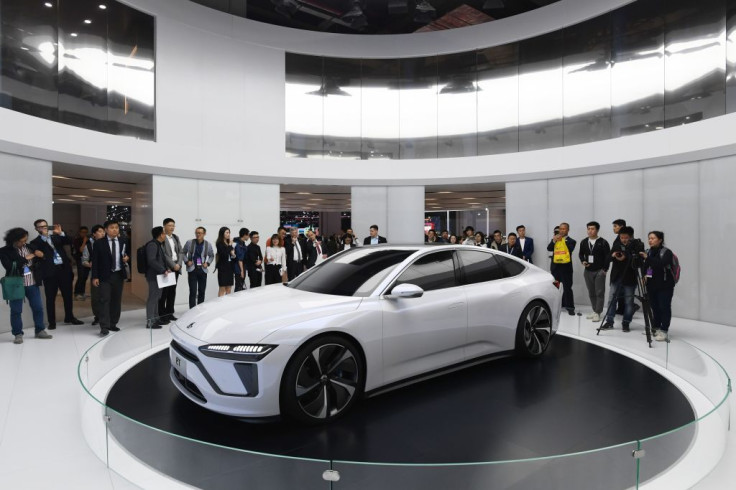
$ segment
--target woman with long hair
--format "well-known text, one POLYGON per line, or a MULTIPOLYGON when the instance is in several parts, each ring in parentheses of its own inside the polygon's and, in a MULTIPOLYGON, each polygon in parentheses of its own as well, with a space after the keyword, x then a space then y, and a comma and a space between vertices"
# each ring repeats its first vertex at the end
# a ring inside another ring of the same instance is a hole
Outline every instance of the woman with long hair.
POLYGON ((218 233, 218 237, 216 243, 216 269, 218 276, 218 297, 226 295, 231 293, 232 286, 234 285, 234 261, 236 257, 236 253, 230 238, 230 229, 226 227, 221 227, 218 233))
POLYGON ((353 235, 348 233, 346 233, 342 238, 342 242, 339 248, 339 251, 341 251, 352 248, 356 246, 353 239, 353 235))
POLYGON ((485 247, 486 243, 485 236, 483 232, 479 231, 475 233, 474 238, 475 240, 474 245, 476 246, 485 247))
POLYGON ((6 271, 6 277, 22 277, 24 298, 14 299, 9 300, 10 312, 10 322, 15 345, 23 343, 23 335, 22 312, 24 299, 27 298, 31 309, 35 328, 35 337, 41 339, 51 339, 44 326, 43 317, 44 312, 39 287, 41 280, 41 269, 37 265, 37 261, 43 257, 43 252, 34 249, 31 245, 27 244, 28 236, 28 231, 22 228, 11 228, 5 235, 6 246, 0 249, 0 260, 6 271))
POLYGON ((287 270, 285 249, 281 245, 281 237, 277 234, 273 234, 270 239, 270 244, 266 249, 265 257, 264 258, 266 266, 265 271, 265 279, 266 285, 280 283, 284 281, 282 279, 287 270))

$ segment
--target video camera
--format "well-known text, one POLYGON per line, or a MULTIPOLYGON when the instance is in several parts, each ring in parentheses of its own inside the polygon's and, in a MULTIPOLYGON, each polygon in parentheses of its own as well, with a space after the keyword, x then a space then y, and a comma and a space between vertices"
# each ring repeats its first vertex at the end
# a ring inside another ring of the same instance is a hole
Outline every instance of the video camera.
POLYGON ((639 239, 631 239, 626 246, 619 242, 616 243, 612 249, 613 255, 619 257, 622 255, 626 257, 632 268, 640 268, 644 265, 639 253, 645 251, 644 243, 639 239))

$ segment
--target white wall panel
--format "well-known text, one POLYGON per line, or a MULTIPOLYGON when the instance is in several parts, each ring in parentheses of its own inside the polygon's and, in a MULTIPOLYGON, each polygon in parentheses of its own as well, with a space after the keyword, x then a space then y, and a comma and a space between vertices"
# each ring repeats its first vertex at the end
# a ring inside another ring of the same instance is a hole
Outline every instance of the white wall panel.
POLYGON ((535 251, 532 259, 534 264, 549 271, 549 261, 546 247, 551 235, 554 225, 549 224, 547 213, 548 193, 548 184, 546 179, 537 181, 513 182, 506 184, 506 227, 507 233, 515 230, 516 226, 525 225, 527 236, 535 240, 535 251))
POLYGON ((222 225, 232 229, 237 225, 240 216, 240 184, 236 182, 213 181, 207 180, 198 180, 198 217, 201 221, 202 225, 212 230, 211 234, 216 233, 222 225))
POLYGON ((551 238, 552 228, 562 222, 567 222, 570 226, 569 236, 578 243, 573 254, 573 291, 576 308, 580 305, 589 305, 589 300, 583 277, 583 268, 577 257, 580 240, 586 237, 586 224, 594 213, 593 186, 593 176, 583 176, 548 180, 548 225, 550 229, 540 244, 546 249, 551 238))
MULTIPOLYGON (((7 230, 16 227, 21 227, 29 231, 29 241, 38 235, 33 229, 33 222, 40 218, 52 220, 52 163, 8 154, 0 153, 0 173, 3 177, 0 181, 0 211, 0 240, 4 237, 7 230)), ((0 301, 0 333, 10 332, 10 310, 5 301, 0 301)), ((33 332, 33 324, 31 312, 26 301, 23 310, 23 322, 25 333, 33 332)), ((0 276, 4 276, 5 272, 0 266, 0 276)), ((0 247, 6 244, 1 242, 0 247)))
POLYGON ((593 208, 590 213, 590 221, 598 221, 601 225, 600 235, 606 239, 610 245, 616 237, 612 229, 612 222, 617 219, 625 219, 628 225, 634 228, 636 237, 642 237, 644 232, 643 227, 643 175, 641 170, 622 172, 615 172, 596 175, 593 177, 594 203, 593 208))
POLYGON ((644 220, 643 227, 637 228, 637 237, 641 238, 648 249, 647 237, 648 231, 657 230, 665 232, 665 245, 675 251, 686 272, 676 287, 672 303, 673 315, 677 317, 695 319, 699 319, 700 251, 703 241, 703 233, 708 229, 703 229, 699 208, 699 177, 698 162, 643 170, 644 188, 642 193, 644 206, 644 220))
MULTIPOLYGON (((387 230, 388 220, 388 188, 384 186, 353 186, 351 189, 351 225, 355 234, 358 238, 359 244, 362 244, 362 240, 369 235, 369 227, 374 224, 379 227, 379 234, 383 234, 387 230)), ((392 236, 386 236, 389 242, 393 241, 392 236)))
POLYGON ((387 225, 385 234, 380 232, 379 227, 379 234, 386 237, 391 243, 400 244, 411 244, 422 243, 424 239, 424 222, 425 190, 424 186, 402 186, 400 187, 388 187, 387 196, 387 225))
MULTIPOLYGON (((700 320, 731 325, 736 325, 735 304, 736 292, 734 277, 736 269, 736 254, 732 253, 731 248, 736 241, 736 199, 734 195, 734 185, 736 181, 736 157, 730 157, 700 163, 700 185, 699 228, 697 248, 699 253, 700 289, 700 320)), ((691 272, 697 266, 683 261, 681 282, 688 280, 691 272)), ((681 230, 682 234, 692 233, 694 235, 697 231, 690 232, 686 229, 681 230)), ((689 223, 682 220, 682 225, 686 227, 689 223)))

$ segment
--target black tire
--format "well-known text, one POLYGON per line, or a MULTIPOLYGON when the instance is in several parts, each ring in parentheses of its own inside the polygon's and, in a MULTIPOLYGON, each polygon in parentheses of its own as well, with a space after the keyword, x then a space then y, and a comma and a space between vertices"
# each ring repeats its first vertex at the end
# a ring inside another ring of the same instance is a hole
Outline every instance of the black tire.
POLYGON ((327 423, 347 413, 362 396, 365 382, 364 364, 361 353, 354 342, 337 335, 326 335, 310 340, 298 349, 287 365, 283 375, 280 390, 280 401, 281 413, 285 416, 304 424, 313 425, 327 423))
POLYGON ((547 306, 542 301, 532 301, 522 312, 517 328, 515 349, 517 354, 524 357, 536 358, 541 356, 546 350, 549 345, 552 335, 552 320, 550 312, 547 306))

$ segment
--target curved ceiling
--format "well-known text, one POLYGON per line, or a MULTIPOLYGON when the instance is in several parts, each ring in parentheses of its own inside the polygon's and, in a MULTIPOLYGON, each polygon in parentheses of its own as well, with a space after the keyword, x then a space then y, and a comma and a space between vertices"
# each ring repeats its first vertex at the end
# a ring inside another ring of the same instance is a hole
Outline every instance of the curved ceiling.
POLYGON ((238 16, 265 23, 298 29, 325 32, 351 34, 400 34, 451 29, 475 25, 513 16, 554 3, 560 0, 190 0, 196 3, 238 16))

